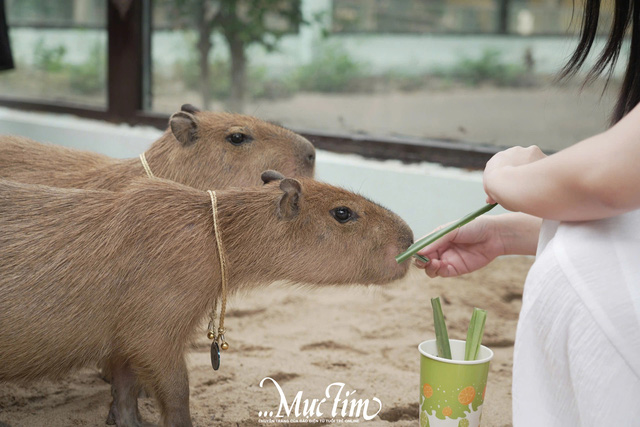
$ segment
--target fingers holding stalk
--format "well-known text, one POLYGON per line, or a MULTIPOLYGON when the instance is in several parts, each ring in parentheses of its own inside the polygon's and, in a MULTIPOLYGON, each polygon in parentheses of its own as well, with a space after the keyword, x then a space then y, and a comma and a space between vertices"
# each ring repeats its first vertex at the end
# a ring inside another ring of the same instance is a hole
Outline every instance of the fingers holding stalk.
MULTIPOLYGON (((441 263, 432 263, 433 260, 440 260, 445 253, 450 249, 452 241, 455 241, 457 234, 458 236, 459 229, 455 229, 424 248, 417 252, 417 256, 414 260, 416 267, 426 270, 427 274, 431 277, 436 277, 430 275, 429 272, 434 273, 434 265, 438 265, 441 263), (426 260, 419 259, 421 258, 426 258, 426 260)), ((435 233, 450 225, 452 223, 448 223, 438 227, 424 237, 426 237, 435 233)))
MULTIPOLYGON (((460 275, 460 274, 454 266, 443 261, 435 258, 431 258, 429 262, 423 267, 427 276, 431 278, 442 277, 454 277, 460 275)), ((416 260, 416 265, 418 262, 416 260)))

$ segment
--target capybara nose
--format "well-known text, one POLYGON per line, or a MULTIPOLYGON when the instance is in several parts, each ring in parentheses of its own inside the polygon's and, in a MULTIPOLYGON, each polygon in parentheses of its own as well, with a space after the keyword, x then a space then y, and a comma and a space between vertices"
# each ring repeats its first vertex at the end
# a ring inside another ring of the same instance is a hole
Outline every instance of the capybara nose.
POLYGON ((307 162, 308 166, 314 166, 316 157, 315 149, 309 142, 308 145, 305 149, 305 161, 307 162))
POLYGON ((410 229, 406 229, 401 235, 400 239, 400 243, 403 251, 410 247, 414 242, 413 233, 410 229))
POLYGON ((315 163, 316 156, 316 152, 314 146, 307 140, 301 137, 301 151, 302 159, 306 166, 310 167, 314 167, 315 163))

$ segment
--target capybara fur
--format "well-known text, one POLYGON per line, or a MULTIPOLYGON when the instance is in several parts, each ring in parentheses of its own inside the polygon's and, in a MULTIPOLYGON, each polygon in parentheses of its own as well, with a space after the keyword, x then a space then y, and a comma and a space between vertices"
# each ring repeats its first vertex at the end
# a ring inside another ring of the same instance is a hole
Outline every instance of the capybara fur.
MULTIPOLYGON (((300 135, 281 127, 250 116, 202 111, 186 103, 180 110, 171 116, 168 129, 146 150, 146 158, 153 174, 157 177, 172 180, 201 190, 226 188, 232 186, 242 187, 261 184, 260 173, 268 169, 275 169, 288 176, 313 177, 315 162, 315 151, 313 145, 300 135)), ((100 154, 48 144, 42 144, 24 137, 12 136, 0 136, 0 178, 21 182, 67 188, 102 189, 117 191, 126 186, 131 180, 147 175, 139 158, 127 159, 116 159, 100 154)))
MULTIPOLYGON (((221 294, 221 276, 209 193, 166 180, 136 179, 122 191, 64 189, 0 180, 0 381, 22 381, 60 377, 77 367, 109 362, 113 376, 111 418, 119 426, 140 425, 136 395, 143 384, 158 400, 163 425, 190 426, 189 389, 184 353, 197 328, 221 294)), ((282 280, 317 285, 386 283, 405 276, 409 263, 398 265, 393 257, 412 243, 413 235, 406 223, 393 213, 354 193, 306 178, 292 179, 270 172, 262 175, 265 185, 217 191, 219 228, 228 265, 229 292, 282 280)))

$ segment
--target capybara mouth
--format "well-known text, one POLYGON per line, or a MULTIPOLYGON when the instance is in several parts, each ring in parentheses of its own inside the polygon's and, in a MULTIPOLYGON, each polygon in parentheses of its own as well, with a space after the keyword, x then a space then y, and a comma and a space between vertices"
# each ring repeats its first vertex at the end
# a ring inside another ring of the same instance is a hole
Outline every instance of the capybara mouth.
POLYGON ((397 263, 394 256, 393 262, 398 266, 398 273, 396 277, 392 280, 397 280, 403 278, 407 273, 410 267, 411 262, 407 262, 397 263))
POLYGON ((406 262, 398 263, 395 258, 397 254, 401 252, 395 245, 390 245, 387 250, 385 258, 385 268, 390 274, 389 282, 401 279, 406 275, 408 271, 410 266, 410 262, 406 262))

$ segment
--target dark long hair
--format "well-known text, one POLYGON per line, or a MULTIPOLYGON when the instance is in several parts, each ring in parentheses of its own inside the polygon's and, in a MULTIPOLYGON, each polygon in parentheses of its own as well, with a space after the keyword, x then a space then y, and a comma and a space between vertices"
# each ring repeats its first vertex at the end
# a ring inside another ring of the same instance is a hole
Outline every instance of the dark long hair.
MULTIPOLYGON (((628 62, 617 102, 611 118, 611 123, 616 123, 637 105, 640 101, 640 3, 635 0, 615 0, 613 21, 605 47, 595 64, 590 70, 587 76, 587 82, 591 81, 606 71, 607 78, 610 78, 618 58, 627 33, 630 33, 630 45, 628 62)), ((597 31, 601 4, 601 0, 585 0, 584 13, 578 46, 561 72, 560 77, 564 78, 575 74, 583 65, 593 45, 597 31)))

